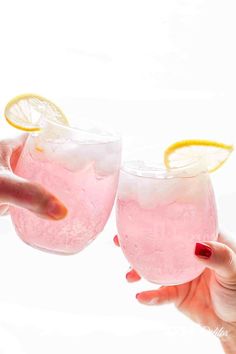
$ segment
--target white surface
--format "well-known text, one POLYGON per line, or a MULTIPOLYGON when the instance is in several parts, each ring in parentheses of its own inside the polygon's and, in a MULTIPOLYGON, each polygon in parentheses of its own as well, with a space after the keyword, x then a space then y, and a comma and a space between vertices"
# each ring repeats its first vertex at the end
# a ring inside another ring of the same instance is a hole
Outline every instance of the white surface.
MULTIPOLYGON (((123 132, 126 151, 138 144, 156 143, 160 148, 175 140, 192 137, 216 139, 236 143, 234 125, 236 112, 235 95, 235 8, 233 1, 194 0, 140 1, 123 0, 119 1, 17 1, 10 0, 0 3, 0 38, 1 42, 0 63, 0 108, 2 113, 5 102, 14 95, 25 92, 36 92, 55 100, 70 114, 103 120, 123 132)), ((151 285, 143 282, 133 285, 127 284, 124 277, 128 264, 120 252, 112 245, 112 238, 115 233, 115 224, 113 216, 109 221, 104 231, 92 245, 76 256, 62 257, 45 254, 30 248, 18 239, 9 218, 0 219, 0 353, 26 354, 31 353, 107 353, 134 352, 165 353, 222 353, 216 338, 177 312, 173 306, 145 307, 137 303, 134 296, 137 291, 155 288, 151 285)), ((236 195, 236 156, 234 155, 223 168, 212 176, 217 197, 220 221, 227 227, 236 232, 234 200, 236 195)), ((1 137, 16 134, 1 121, 1 137)))

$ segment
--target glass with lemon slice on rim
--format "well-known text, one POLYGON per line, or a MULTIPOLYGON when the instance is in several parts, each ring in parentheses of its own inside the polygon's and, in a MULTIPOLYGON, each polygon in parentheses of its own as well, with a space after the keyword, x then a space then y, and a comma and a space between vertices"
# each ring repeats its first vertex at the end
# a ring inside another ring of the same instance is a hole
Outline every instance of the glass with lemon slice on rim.
POLYGON ((193 279, 200 275, 204 269, 204 265, 198 261, 194 255, 195 243, 209 240, 217 240, 218 231, 217 212, 215 199, 209 173, 216 170, 226 161, 233 149, 232 145, 227 145, 211 141, 201 140, 185 140, 173 144, 166 149, 164 155, 164 163, 160 165, 156 161, 156 150, 144 149, 131 159, 125 162, 121 168, 116 209, 116 216, 119 242, 124 254, 131 266, 137 271, 139 275, 152 282, 163 285, 171 285, 184 283, 193 279))
POLYGON ((60 254, 73 254, 79 252, 91 242, 103 229, 109 217, 114 201, 117 188, 121 155, 121 141, 120 136, 95 125, 80 118, 69 123, 63 112, 52 102, 38 95, 26 94, 15 98, 8 103, 5 109, 6 120, 14 127, 30 133, 17 164, 15 173, 27 179, 41 184, 58 198, 68 208, 68 214, 63 220, 51 221, 39 217, 27 210, 11 206, 10 215, 20 238, 28 244, 39 249, 60 254))

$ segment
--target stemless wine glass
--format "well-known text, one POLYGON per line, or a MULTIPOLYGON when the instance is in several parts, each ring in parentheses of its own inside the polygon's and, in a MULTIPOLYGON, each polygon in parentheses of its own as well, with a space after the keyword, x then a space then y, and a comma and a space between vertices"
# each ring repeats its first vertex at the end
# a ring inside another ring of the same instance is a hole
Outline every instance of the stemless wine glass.
POLYGON ((114 201, 118 183, 121 154, 121 140, 118 134, 107 132, 89 124, 84 124, 90 127, 82 128, 81 120, 78 121, 78 127, 68 127, 45 119, 43 130, 29 135, 17 164, 15 173, 31 181, 38 182, 61 200, 68 209, 68 213, 64 220, 52 221, 41 218, 27 210, 11 206, 10 214, 18 234, 23 241, 32 246, 50 252, 62 254, 73 254, 79 252, 93 240, 103 229, 109 217, 114 201))
POLYGON ((180 284, 191 280, 200 275, 205 268, 194 256, 195 243, 198 242, 217 239, 217 214, 213 188, 203 160, 193 159, 184 166, 167 170, 165 167, 149 161, 148 159, 127 161, 122 166, 120 175, 116 211, 118 234, 119 242, 123 252, 132 267, 143 277, 151 282, 164 285, 180 284))

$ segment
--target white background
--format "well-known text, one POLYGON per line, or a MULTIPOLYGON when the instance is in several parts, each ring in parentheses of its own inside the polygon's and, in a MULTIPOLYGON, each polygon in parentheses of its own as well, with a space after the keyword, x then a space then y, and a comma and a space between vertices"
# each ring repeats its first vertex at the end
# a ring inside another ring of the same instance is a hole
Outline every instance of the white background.
MULTIPOLYGON (((72 106, 77 117, 86 117, 105 121, 122 131, 126 149, 137 144, 154 143, 161 149, 167 144, 183 138, 207 138, 236 143, 234 125, 236 116, 235 93, 236 70, 235 35, 236 26, 234 1, 198 0, 132 1, 128 0, 72 1, 25 1, 1 0, 0 5, 0 109, 2 114, 5 103, 14 95, 26 92, 35 92, 55 100, 69 113, 72 106)), ((127 284, 124 276, 129 266, 120 251, 113 246, 112 237, 116 233, 114 215, 110 219, 104 231, 93 244, 79 254, 69 257, 54 256, 37 251, 24 244, 16 235, 8 217, 1 218, 0 224, 0 353, 28 354, 49 353, 119 353, 123 352, 146 353, 222 353, 218 339, 183 316, 171 304, 160 307, 145 307, 136 302, 135 293, 141 290, 155 288, 144 281, 134 285, 127 284)), ((236 183, 236 157, 232 156, 224 167, 212 176, 217 198, 220 223, 236 233, 235 211, 236 183)), ((2 118, 0 123, 1 137, 15 134, 12 128, 7 127, 2 118)))

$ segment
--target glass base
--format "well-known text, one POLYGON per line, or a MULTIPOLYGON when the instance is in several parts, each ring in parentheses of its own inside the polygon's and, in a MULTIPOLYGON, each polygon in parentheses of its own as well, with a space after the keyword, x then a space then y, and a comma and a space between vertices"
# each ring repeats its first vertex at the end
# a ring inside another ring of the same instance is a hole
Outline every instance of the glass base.
POLYGON ((181 285, 192 281, 198 277, 203 273, 206 268, 205 266, 201 271, 197 273, 194 277, 180 282, 171 282, 167 283, 154 281, 149 280, 146 278, 144 278, 144 279, 153 284, 161 286, 170 286, 181 285))
POLYGON ((27 245, 37 250, 48 253, 56 255, 67 256, 74 255, 84 250, 90 243, 94 241, 97 237, 103 230, 102 230, 87 242, 87 243, 84 247, 79 250, 73 252, 73 251, 68 252, 64 251, 54 250, 45 248, 41 246, 35 245, 37 244, 32 244, 26 241, 21 235, 15 226, 15 230, 17 234, 21 241, 22 241, 27 245))
POLYGON ((29 243, 20 237, 21 240, 27 245, 37 250, 48 253, 56 255, 68 256, 77 254, 79 252, 81 251, 75 252, 66 252, 54 250, 49 249, 41 247, 42 246, 39 246, 32 244, 29 243))

